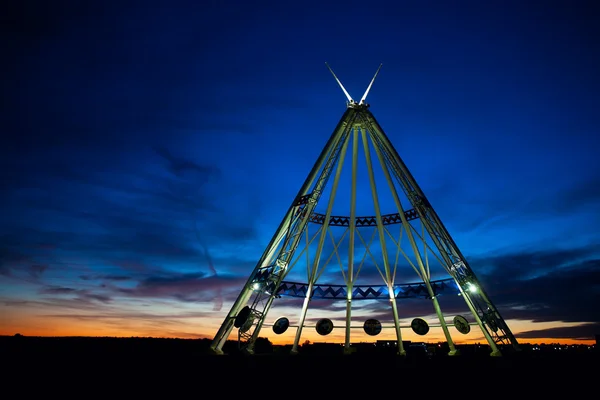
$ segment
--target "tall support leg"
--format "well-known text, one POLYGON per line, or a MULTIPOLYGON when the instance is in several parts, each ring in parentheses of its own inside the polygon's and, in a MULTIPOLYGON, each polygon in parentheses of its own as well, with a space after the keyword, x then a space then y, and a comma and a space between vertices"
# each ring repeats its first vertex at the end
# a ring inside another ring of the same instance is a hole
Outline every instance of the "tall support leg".
POLYGON ((386 281, 388 288, 397 337, 398 354, 402 356, 406 356, 406 351, 404 350, 400 326, 397 307, 389 263, 385 235, 383 228, 383 224, 379 205, 379 201, 375 181, 367 136, 365 129, 361 129, 361 133, 366 162, 369 175, 369 179, 376 217, 376 223, 383 259, 386 281))
POLYGON ((299 326, 294 340, 293 351, 297 351, 298 344, 301 336, 306 315, 308 309, 308 305, 312 296, 312 289, 313 285, 316 280, 317 274, 325 240, 327 233, 333 205, 335 201, 336 194, 343 166, 348 144, 348 140, 346 138, 342 146, 334 179, 332 189, 327 207, 326 215, 322 230, 320 235, 319 240, 308 279, 309 285, 309 290, 307 291, 301 313, 300 320, 302 322, 299 326))
POLYGON ((310 301, 311 294, 313 290, 313 283, 308 282, 308 288, 306 296, 303 301, 303 304, 301 309, 299 321, 298 326, 292 347, 291 354, 298 354, 299 350, 299 344, 306 318, 308 308, 310 301))
POLYGON ((344 350, 344 354, 350 354, 351 336, 352 306, 352 301, 354 282, 354 252, 356 229, 356 204, 358 157, 358 130, 353 128, 352 165, 350 208, 349 236, 348 253, 348 260, 346 284, 346 324, 344 350))

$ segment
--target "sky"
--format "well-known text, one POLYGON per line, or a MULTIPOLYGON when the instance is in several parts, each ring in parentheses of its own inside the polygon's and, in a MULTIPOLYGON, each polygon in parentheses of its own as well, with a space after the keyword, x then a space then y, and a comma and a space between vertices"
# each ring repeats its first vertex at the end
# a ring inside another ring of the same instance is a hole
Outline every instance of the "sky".
MULTIPOLYGON (((3 93, 0 114, 0 335, 213 338, 346 108, 346 97, 324 63, 329 64, 353 98, 359 99, 380 64, 381 68, 366 102, 520 343, 593 343, 600 332, 600 167, 598 152, 600 141, 600 15, 589 1, 302 1, 109 1, 93 4, 62 0, 49 2, 11 1, 3 13, 1 26, 3 93)), ((402 318, 431 317, 409 300, 399 303, 402 318)), ((311 318, 332 316, 340 306, 317 301, 311 318)), ((422 338, 406 329, 406 340, 442 340, 439 328, 422 338)), ((305 327, 307 341, 342 339, 343 331, 326 338, 305 327)), ((293 335, 277 336, 264 327, 263 331, 275 344, 290 341, 293 335)), ((292 301, 285 311, 296 322, 301 306, 292 301)), ((385 314, 378 305, 363 308, 361 316, 385 314)), ((481 335, 472 334, 461 341, 481 341, 481 335)))

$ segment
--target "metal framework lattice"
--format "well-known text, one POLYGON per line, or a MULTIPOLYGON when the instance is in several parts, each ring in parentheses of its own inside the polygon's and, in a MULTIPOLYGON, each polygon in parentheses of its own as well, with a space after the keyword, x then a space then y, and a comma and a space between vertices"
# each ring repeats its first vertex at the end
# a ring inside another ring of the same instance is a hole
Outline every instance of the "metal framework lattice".
MULTIPOLYGON (((431 205, 370 110, 365 100, 378 73, 378 69, 360 101, 355 103, 332 70, 333 75, 348 99, 347 108, 241 291, 214 338, 210 349, 219 354, 234 328, 239 328, 238 339, 242 348, 252 355, 254 344, 267 320, 274 303, 285 297, 304 298, 297 321, 292 352, 296 352, 304 329, 312 325, 307 322, 308 307, 314 299, 345 302, 344 349, 349 352, 352 341, 351 327, 356 300, 384 300, 381 304, 389 304, 389 314, 395 334, 398 354, 405 356, 398 302, 405 299, 420 299, 430 302, 452 355, 458 354, 448 327, 453 325, 462 333, 470 332, 470 325, 478 327, 491 349, 491 355, 501 355, 501 346, 518 350, 517 341, 431 205), (348 181, 350 196, 343 215, 335 211, 337 191, 342 186, 342 172, 347 153, 350 154, 351 172, 348 181), (461 298, 472 321, 457 315, 452 322, 442 312, 440 297, 461 298), (357 216, 358 197, 372 201, 369 216, 357 216), (402 270, 412 270, 420 282, 396 283, 402 270), (292 274, 297 264, 306 267, 306 281, 299 282, 292 274), (387 197, 377 184, 375 162, 379 162, 379 181, 387 184, 387 197), (372 278, 378 274, 379 283, 359 284, 359 276, 372 278), (364 171, 368 186, 358 190, 359 173, 364 171), (340 270, 334 275, 331 271, 331 260, 337 260, 340 270), (380 211, 384 206, 393 208, 394 212, 385 214, 380 211), (327 282, 337 278, 344 284, 327 282), (359 150, 363 151, 364 159, 359 159, 359 150), (371 275, 364 270, 378 272, 371 275)), ((416 317, 413 329, 419 335, 419 325, 426 321, 416 317)), ((317 321, 317 331, 322 328, 317 321)))

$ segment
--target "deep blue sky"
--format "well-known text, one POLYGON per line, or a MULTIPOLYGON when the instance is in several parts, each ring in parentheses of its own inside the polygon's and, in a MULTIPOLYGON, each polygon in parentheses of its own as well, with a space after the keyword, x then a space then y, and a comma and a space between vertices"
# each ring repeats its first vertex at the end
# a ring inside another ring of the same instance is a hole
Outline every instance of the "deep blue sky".
POLYGON ((92 5, 77 1, 11 1, 2 18, 2 91, 0 155, 0 306, 6 319, 1 334, 63 334, 59 327, 70 326, 72 334, 102 333, 147 336, 211 336, 241 288, 346 107, 344 96, 324 64, 328 62, 354 98, 359 99, 380 63, 384 64, 368 98, 371 109, 474 269, 507 319, 542 323, 516 329, 520 338, 591 338, 600 332, 600 273, 600 159, 600 14, 590 1, 320 1, 151 1, 107 1, 92 5))

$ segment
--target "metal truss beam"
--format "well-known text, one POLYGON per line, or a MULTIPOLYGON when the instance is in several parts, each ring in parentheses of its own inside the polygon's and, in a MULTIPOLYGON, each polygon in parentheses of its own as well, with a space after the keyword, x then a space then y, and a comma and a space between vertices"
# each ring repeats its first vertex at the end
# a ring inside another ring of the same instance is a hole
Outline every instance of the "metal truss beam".
MULTIPOLYGON (((386 285, 353 285, 352 300, 389 300, 390 296, 388 286, 386 285)), ((423 298, 431 299, 431 296, 425 284, 421 282, 417 283, 399 284, 393 286, 394 294, 394 299, 423 298)), ((316 299, 324 299, 343 300, 347 298, 348 294, 346 285, 313 285, 311 298, 316 299)), ((288 282, 283 281, 277 291, 277 295, 281 296, 298 297, 306 297, 308 290, 308 283, 288 282)), ((434 291, 434 295, 451 294, 458 295, 460 292, 453 278, 451 278, 441 280, 431 281, 432 286, 434 291)))
MULTIPOLYGON (((370 227, 377 226, 377 216, 359 216, 355 218, 355 227, 361 227, 366 226, 370 227)), ((382 225, 402 224, 402 219, 399 213, 393 213, 391 214, 381 214, 381 221, 382 225)), ((330 226, 350 226, 351 217, 345 216, 330 216, 328 224, 330 226)), ((309 222, 323 225, 326 220, 326 214, 313 213, 310 217, 309 222)), ((403 212, 406 220, 410 221, 420 218, 416 210, 411 209, 403 212)))

